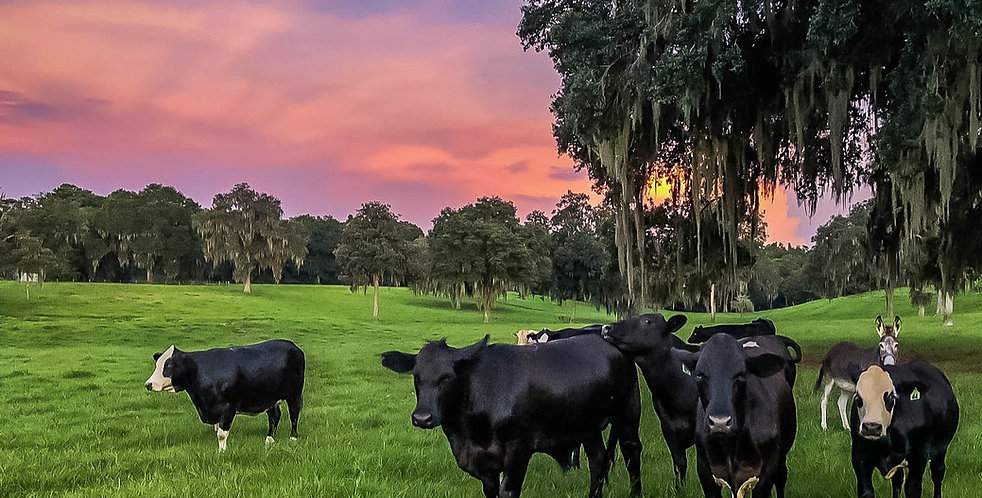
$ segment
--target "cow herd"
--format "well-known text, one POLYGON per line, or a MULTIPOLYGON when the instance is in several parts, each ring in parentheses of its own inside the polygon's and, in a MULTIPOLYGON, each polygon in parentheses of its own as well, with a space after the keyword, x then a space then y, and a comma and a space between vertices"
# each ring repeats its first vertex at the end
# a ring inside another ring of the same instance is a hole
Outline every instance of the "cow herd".
MULTIPOLYGON (((640 496, 642 490, 640 421, 642 414, 638 370, 645 380, 671 457, 676 489, 683 485, 688 467, 686 449, 696 446, 696 472, 705 497, 721 497, 725 487, 737 498, 784 496, 789 476, 787 458, 796 437, 797 421, 793 389, 802 352, 795 340, 778 334, 773 322, 761 318, 747 324, 696 327, 686 343, 675 335, 687 322, 682 314, 668 319, 654 312, 604 325, 559 330, 517 331, 518 344, 491 344, 488 336, 469 346, 454 349, 443 340, 428 342, 416 353, 391 351, 381 354, 382 366, 398 373, 412 374, 416 396, 411 425, 423 429, 442 428, 458 467, 481 482, 485 497, 519 497, 533 453, 542 453, 554 458, 564 471, 579 466, 582 447, 590 471, 590 497, 600 497, 618 447, 629 477, 631 496, 640 496)), ((821 423, 825 429, 827 401, 833 386, 840 387, 839 408, 843 426, 851 432, 853 465, 859 498, 873 497, 872 474, 875 469, 892 481, 894 496, 920 497, 924 471, 930 465, 935 497, 940 497, 947 450, 958 425, 958 405, 947 377, 935 367, 923 361, 898 363, 899 316, 891 326, 876 318, 879 346, 866 349, 847 343, 834 344, 823 361, 814 390, 823 387, 821 423), (850 393, 854 393, 850 417, 845 414, 850 393)), ((280 414, 279 402, 288 404, 294 439, 302 403, 305 355, 290 341, 270 341, 255 345, 186 353, 172 347, 154 356, 157 366, 145 385, 149 391, 188 391, 202 422, 215 425, 220 450, 224 450, 234 414, 267 412, 269 419, 268 443, 272 442, 280 414)))

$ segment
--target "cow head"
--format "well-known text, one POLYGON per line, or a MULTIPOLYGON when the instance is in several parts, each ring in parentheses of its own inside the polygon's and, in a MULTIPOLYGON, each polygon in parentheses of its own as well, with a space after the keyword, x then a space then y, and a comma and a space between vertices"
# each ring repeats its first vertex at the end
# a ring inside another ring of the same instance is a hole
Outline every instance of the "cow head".
POLYGON ((895 320, 893 325, 885 325, 882 320, 881 316, 876 316, 876 329, 880 338, 879 345, 879 350, 880 364, 885 365, 894 365, 898 356, 899 343, 897 339, 901 326, 901 320, 899 316, 895 316, 895 320))
POLYGON ((686 322, 687 318, 683 315, 674 315, 667 322, 661 314, 653 313, 622 320, 602 327, 601 334, 603 338, 626 354, 644 354, 654 350, 667 352, 671 349, 670 335, 681 328, 686 322))
POLYGON ((716 334, 709 339, 699 352, 691 352, 675 349, 672 352, 694 379, 698 388, 699 400, 705 419, 696 423, 706 424, 711 434, 722 436, 732 434, 735 429, 743 425, 741 409, 745 395, 747 377, 751 375, 762 377, 767 377, 782 371, 786 363, 784 358, 776 354, 766 353, 750 357, 746 355, 742 346, 735 338, 726 334, 716 334))
POLYGON ((687 342, 694 344, 698 344, 702 343, 706 341, 708 337, 704 334, 704 327, 701 325, 695 327, 687 342))
POLYGON ((514 333, 517 339, 517 345, 529 345, 529 339, 530 335, 535 334, 536 331, 532 330, 519 330, 514 333))
POLYGON ((890 374, 879 366, 873 365, 853 379, 856 383, 856 393, 852 404, 859 418, 859 435, 868 439, 877 440, 886 436, 887 430, 892 422, 894 410, 899 397, 897 388, 890 374))
POLYGON ((146 390, 177 392, 183 391, 190 382, 192 376, 196 374, 196 365, 193 359, 187 354, 177 349, 172 345, 164 353, 155 353, 153 357, 156 363, 154 372, 145 382, 146 390))
POLYGON ((549 335, 552 331, 549 329, 543 329, 539 331, 530 331, 527 337, 527 344, 541 344, 545 343, 549 341, 549 335))
POLYGON ((468 368, 488 345, 489 336, 485 335, 484 339, 470 346, 459 349, 448 346, 445 340, 429 342, 416 354, 411 354, 394 351, 382 353, 382 365, 396 372, 413 374, 417 403, 412 415, 412 422, 414 426, 425 429, 432 429, 439 426, 443 423, 444 408, 446 400, 459 390, 468 373, 468 368))

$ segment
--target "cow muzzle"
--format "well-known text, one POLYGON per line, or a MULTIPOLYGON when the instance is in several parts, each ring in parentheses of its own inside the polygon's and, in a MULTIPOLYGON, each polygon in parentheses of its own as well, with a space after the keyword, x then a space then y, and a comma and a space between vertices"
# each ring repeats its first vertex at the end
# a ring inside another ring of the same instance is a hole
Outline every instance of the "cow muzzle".
POLYGON ((432 429, 438 426, 438 420, 430 413, 416 411, 412 415, 412 424, 418 428, 427 429, 432 429))
POLYGON ((874 422, 863 422, 860 427, 859 433, 862 437, 873 440, 880 439, 885 436, 882 424, 874 422))
POLYGON ((708 423, 710 431, 715 434, 727 434, 733 431, 733 418, 730 416, 708 416, 708 423))

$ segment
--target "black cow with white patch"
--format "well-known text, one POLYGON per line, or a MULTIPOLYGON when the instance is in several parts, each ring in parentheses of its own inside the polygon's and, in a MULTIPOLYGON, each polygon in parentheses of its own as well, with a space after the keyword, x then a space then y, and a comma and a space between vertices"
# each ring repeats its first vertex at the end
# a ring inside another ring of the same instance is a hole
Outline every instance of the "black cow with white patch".
POLYGON ((872 474, 875 469, 892 481, 893 497, 900 497, 901 486, 907 498, 921 497, 923 475, 929 463, 935 498, 940 498, 946 468, 945 459, 948 447, 956 432, 959 418, 959 407, 949 381, 941 371, 928 363, 919 361, 906 364, 871 366, 860 374, 858 367, 850 374, 857 387, 851 410, 850 427, 852 438, 852 463, 857 479, 857 491, 859 498, 873 498, 872 474))
POLYGON ((302 392, 304 381, 305 358, 303 353, 293 342, 285 340, 273 340, 253 345, 223 348, 194 352, 184 352, 171 345, 165 352, 153 354, 157 366, 145 385, 148 390, 176 392, 187 391, 203 423, 215 425, 220 451, 224 451, 234 416, 238 413, 253 415, 267 412, 270 428, 265 442, 271 443, 281 415, 279 402, 286 401, 291 421, 291 440, 297 439, 298 421, 303 402, 302 392))
POLYGON ((770 335, 776 334, 776 329, 772 321, 763 318, 759 318, 749 323, 743 324, 724 324, 712 326, 697 326, 687 341, 694 344, 702 344, 714 335, 721 333, 733 336, 738 339, 755 336, 770 335))
POLYGON ((585 335, 530 347, 500 344, 488 345, 488 336, 474 345, 459 349, 448 346, 445 341, 428 342, 416 355, 392 351, 382 354, 382 365, 396 372, 413 374, 417 403, 412 415, 412 425, 424 429, 443 428, 458 466, 481 482, 486 498, 504 497, 516 498, 520 495, 530 458, 535 453, 549 454, 565 469, 570 466, 572 453, 581 445, 586 449, 591 474, 590 497, 599 497, 613 458, 614 447, 619 443, 631 481, 631 496, 640 495, 640 400, 636 366, 597 335, 585 335), (605 448, 602 431, 610 424, 609 443, 605 448))
POLYGON ((580 328, 567 328, 554 331, 549 329, 545 328, 536 333, 528 334, 528 343, 544 343, 557 340, 561 340, 584 335, 599 335, 601 331, 602 325, 591 325, 580 328))
POLYGON ((733 336, 719 334, 710 338, 698 353, 673 351, 691 373, 699 390, 696 406, 696 429, 697 469, 705 497, 720 497, 722 486, 735 491, 736 498, 742 498, 751 494, 755 497, 769 497, 776 486, 777 498, 783 498, 788 475, 786 459, 796 436, 795 405, 791 388, 783 371, 787 361, 785 355, 766 352, 752 356, 733 336))

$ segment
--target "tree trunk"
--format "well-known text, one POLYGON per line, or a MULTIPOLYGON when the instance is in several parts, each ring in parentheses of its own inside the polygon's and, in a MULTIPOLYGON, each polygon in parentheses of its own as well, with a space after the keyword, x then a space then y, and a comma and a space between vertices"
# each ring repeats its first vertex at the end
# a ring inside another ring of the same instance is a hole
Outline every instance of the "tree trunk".
POLYGON ((571 322, 572 324, 575 319, 575 313, 577 300, 576 302, 575 298, 572 302, 572 308, 570 318, 570 324, 571 322))
POLYGON ((251 295, 251 271, 246 277, 244 287, 244 293, 250 293, 251 295))
POLYGON ((941 306, 941 312, 944 322, 944 326, 948 327, 953 326, 952 316, 953 312, 953 294, 949 291, 944 291, 943 293, 939 293, 939 300, 943 298, 944 302, 941 306))
POLYGON ((711 283, 711 297, 710 301, 711 319, 711 323, 715 323, 716 319, 716 310, 715 287, 716 289, 715 283, 711 283))
POLYGON ((483 309, 484 319, 484 323, 487 324, 489 323, 490 311, 490 307, 486 302, 485 305, 483 309))
POLYGON ((924 317, 925 315, 925 306, 921 305, 920 307, 919 305, 919 315, 920 317, 924 317))
POLYGON ((379 283, 379 279, 376 274, 373 278, 374 295, 373 302, 373 320, 378 321, 378 309, 379 283))
POLYGON ((887 319, 885 320, 888 322, 895 316, 894 311, 894 289, 892 279, 888 278, 885 286, 886 314, 887 319))
POLYGON ((152 271, 150 267, 148 266, 146 270, 146 283, 150 284, 151 282, 152 284, 152 271))

